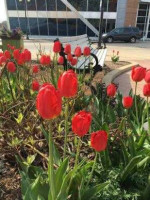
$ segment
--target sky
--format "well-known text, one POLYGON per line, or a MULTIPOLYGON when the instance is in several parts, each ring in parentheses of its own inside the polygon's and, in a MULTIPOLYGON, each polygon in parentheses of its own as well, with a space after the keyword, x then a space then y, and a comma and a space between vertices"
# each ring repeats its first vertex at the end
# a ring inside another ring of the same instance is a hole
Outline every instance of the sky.
POLYGON ((5 6, 4 1, 5 0, 0 0, 0 24, 3 20, 4 21, 7 19, 6 14, 5 6))

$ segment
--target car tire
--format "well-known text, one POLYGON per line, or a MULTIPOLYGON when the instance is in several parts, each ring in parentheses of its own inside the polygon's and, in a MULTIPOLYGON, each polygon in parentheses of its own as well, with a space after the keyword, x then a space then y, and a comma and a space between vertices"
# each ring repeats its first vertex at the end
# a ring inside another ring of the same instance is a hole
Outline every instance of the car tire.
POLYGON ((112 37, 108 37, 107 39, 107 43, 113 43, 113 38, 112 37))
POLYGON ((130 39, 130 43, 136 43, 136 37, 131 37, 130 39))

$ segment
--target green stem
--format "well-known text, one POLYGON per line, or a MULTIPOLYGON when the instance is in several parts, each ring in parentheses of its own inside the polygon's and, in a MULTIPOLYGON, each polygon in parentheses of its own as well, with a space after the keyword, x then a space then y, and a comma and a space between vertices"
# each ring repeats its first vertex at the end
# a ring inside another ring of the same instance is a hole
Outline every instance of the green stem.
POLYGON ((97 151, 95 157, 94 162, 92 168, 91 173, 89 177, 89 179, 86 185, 86 188, 88 186, 92 178, 95 168, 98 155, 98 153, 97 151))
POLYGON ((139 126, 139 124, 138 112, 137 103, 137 83, 136 81, 135 92, 135 102, 136 114, 137 122, 139 126))
POLYGON ((150 134, 150 125, 149 112, 149 104, 148 100, 149 98, 147 96, 147 114, 148 126, 148 134, 150 134))
POLYGON ((66 101, 65 114, 65 135, 64 148, 64 153, 63 157, 65 160, 66 155, 67 141, 68 127, 68 110, 69 104, 67 99, 66 101))
POLYGON ((7 71, 6 69, 6 75, 8 82, 9 87, 13 101, 15 102, 15 98, 13 94, 13 92, 10 81, 8 72, 7 71))
POLYGON ((76 155, 75 164, 74 168, 76 169, 77 165, 78 165, 78 161, 80 152, 81 140, 79 137, 78 142, 78 143, 76 155))
POLYGON ((48 169, 48 173, 49 183, 50 191, 49 195, 48 200, 56 200, 55 195, 55 188, 54 173, 54 168, 53 164, 54 166, 53 155, 53 149, 52 134, 52 123, 50 120, 49 129, 49 156, 48 169))

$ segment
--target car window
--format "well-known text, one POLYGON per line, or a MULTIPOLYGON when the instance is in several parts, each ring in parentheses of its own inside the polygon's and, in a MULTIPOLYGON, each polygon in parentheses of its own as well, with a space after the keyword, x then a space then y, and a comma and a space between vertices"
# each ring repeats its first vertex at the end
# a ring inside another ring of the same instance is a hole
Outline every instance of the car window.
POLYGON ((139 33, 139 29, 135 27, 136 28, 132 28, 134 32, 139 33))
POLYGON ((118 34, 122 34, 124 32, 124 28, 118 28, 118 30, 116 31, 118 34))
POLYGON ((124 28, 124 33, 131 33, 132 31, 132 29, 130 28, 124 28))

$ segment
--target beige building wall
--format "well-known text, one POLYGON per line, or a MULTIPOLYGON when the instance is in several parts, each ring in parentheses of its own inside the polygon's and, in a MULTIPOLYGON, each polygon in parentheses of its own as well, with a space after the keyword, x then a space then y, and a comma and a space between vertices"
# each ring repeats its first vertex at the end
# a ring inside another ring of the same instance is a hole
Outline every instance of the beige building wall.
POLYGON ((136 20, 139 3, 139 0, 127 0, 126 12, 125 21, 125 26, 136 26, 136 20))

